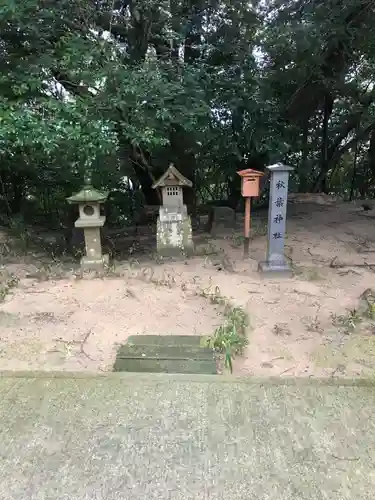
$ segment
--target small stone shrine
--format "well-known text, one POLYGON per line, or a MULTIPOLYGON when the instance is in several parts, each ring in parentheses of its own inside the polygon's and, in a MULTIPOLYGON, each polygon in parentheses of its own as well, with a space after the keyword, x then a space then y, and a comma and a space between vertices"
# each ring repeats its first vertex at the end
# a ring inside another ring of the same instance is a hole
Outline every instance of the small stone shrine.
POLYGON ((259 263, 259 271, 265 273, 291 275, 292 271, 291 267, 284 254, 285 239, 286 221, 286 214, 288 191, 288 182, 290 173, 294 168, 279 163, 267 167, 271 174, 270 181, 269 207, 268 216, 268 227, 267 248, 266 261, 259 263))
POLYGON ((101 192, 94 189, 91 182, 91 177, 88 173, 85 177, 83 189, 67 199, 69 204, 78 204, 79 210, 79 217, 75 222, 75 228, 83 228, 85 244, 86 255, 81 258, 81 266, 83 270, 103 270, 105 265, 109 264, 109 255, 102 255, 101 232, 100 228, 105 224, 105 216, 100 215, 100 207, 106 200, 108 196, 108 192, 101 192))
POLYGON ((153 189, 161 189, 162 193, 162 204, 159 210, 159 216, 157 222, 157 250, 160 255, 171 256, 186 253, 190 253, 193 251, 192 230, 191 220, 187 213, 187 208, 183 201, 183 188, 192 188, 192 182, 186 178, 171 164, 162 177, 153 184, 153 189))

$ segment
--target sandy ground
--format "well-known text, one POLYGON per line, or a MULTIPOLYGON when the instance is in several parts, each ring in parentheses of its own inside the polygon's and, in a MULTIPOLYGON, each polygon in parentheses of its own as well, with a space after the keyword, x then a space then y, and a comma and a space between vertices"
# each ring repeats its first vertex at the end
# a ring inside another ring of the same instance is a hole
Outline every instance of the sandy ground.
POLYGON ((129 335, 141 334, 198 334, 205 335, 210 334, 220 321, 217 311, 201 297, 187 294, 182 291, 132 279, 92 279, 72 281, 63 280, 40 283, 25 283, 23 289, 17 289, 1 308, 0 315, 1 332, 0 349, 0 361, 2 369, 85 370, 111 370, 118 345, 125 343, 129 335))
POLYGON ((295 273, 292 279, 271 279, 258 275, 257 262, 264 260, 266 244, 265 229, 266 213, 255 214, 253 222, 253 238, 251 246, 251 258, 243 260, 240 223, 237 232, 208 241, 209 247, 217 250, 217 255, 206 255, 179 262, 117 262, 114 270, 117 277, 76 279, 73 273, 66 279, 39 281, 27 277, 26 263, 5 264, 2 272, 20 276, 20 282, 6 294, 0 308, 0 369, 81 370, 102 371, 111 370, 117 345, 125 342, 128 336, 134 334, 210 334, 222 320, 220 310, 201 295, 202 290, 218 290, 234 304, 243 307, 250 317, 249 344, 244 356, 235 359, 234 374, 297 376, 372 376, 375 368, 375 336, 372 322, 363 320, 351 328, 351 318, 358 318, 352 311, 359 307, 361 293, 374 286, 375 254, 374 212, 365 212, 348 204, 325 206, 295 204, 290 206, 286 253, 291 260, 295 273))

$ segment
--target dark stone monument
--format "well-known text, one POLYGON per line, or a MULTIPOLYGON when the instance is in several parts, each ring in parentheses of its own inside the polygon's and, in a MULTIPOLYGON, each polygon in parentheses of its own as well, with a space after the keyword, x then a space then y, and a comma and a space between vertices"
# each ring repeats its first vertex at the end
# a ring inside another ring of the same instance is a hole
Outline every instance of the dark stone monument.
POLYGON ((225 233, 235 228, 236 219, 236 215, 235 211, 231 208, 226 206, 215 206, 210 210, 209 219, 207 225, 207 231, 214 235, 218 235, 222 233, 225 233))

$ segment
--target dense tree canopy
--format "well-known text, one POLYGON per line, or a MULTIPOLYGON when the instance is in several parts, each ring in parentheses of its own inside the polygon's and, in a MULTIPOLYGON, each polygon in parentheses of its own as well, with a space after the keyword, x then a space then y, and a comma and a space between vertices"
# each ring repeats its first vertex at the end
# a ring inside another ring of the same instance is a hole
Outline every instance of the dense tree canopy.
POLYGON ((145 204, 157 204, 158 198, 151 185, 171 161, 194 182, 198 199, 228 198, 235 206, 239 196, 239 179, 235 171, 245 167, 261 169, 270 161, 281 160, 297 167, 293 186, 301 191, 336 191, 345 196, 373 196, 375 179, 375 31, 375 5, 373 0, 287 0, 248 1, 210 0, 34 0, 3 0, 0 7, 0 48, 1 52, 0 181, 1 210, 9 215, 22 212, 22 204, 26 194, 34 194, 41 202, 41 210, 48 214, 58 212, 66 196, 79 187, 85 169, 92 168, 97 186, 116 190, 125 176, 142 192, 145 204))

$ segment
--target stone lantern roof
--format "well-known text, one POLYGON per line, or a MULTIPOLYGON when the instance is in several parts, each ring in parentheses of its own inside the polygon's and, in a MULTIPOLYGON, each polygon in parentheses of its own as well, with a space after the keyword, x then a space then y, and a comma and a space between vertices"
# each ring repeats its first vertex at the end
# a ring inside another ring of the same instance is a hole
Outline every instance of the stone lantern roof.
POLYGON ((192 187, 192 182, 181 174, 174 166, 172 163, 166 171, 152 186, 153 189, 170 186, 192 187))
POLYGON ((109 192, 96 190, 92 185, 91 178, 91 174, 86 174, 85 176, 83 189, 77 193, 67 198, 67 202, 71 204, 78 203, 76 204, 91 203, 104 203, 107 199, 109 192))

